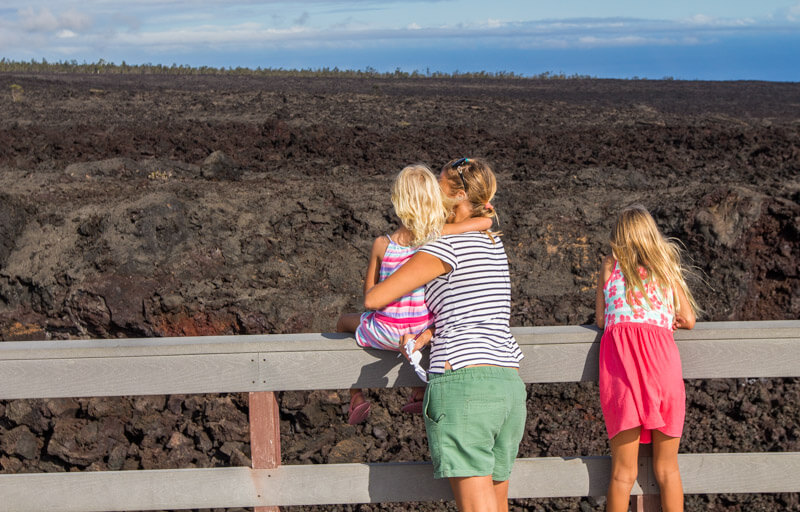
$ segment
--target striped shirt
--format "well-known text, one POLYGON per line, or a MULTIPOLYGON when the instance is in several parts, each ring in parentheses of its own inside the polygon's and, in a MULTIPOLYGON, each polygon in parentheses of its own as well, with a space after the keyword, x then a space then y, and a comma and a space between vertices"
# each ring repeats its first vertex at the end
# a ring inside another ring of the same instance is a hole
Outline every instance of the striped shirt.
POLYGON ((484 233, 475 231, 462 234, 445 236, 418 249, 436 257, 451 266, 451 272, 438 277, 426 285, 425 300, 435 319, 436 332, 432 343, 429 372, 434 373, 444 373, 446 361, 455 370, 471 365, 484 364, 507 367, 518 368, 523 355, 509 328, 510 312, 510 281, 508 263, 502 242, 497 236, 494 242, 484 233))

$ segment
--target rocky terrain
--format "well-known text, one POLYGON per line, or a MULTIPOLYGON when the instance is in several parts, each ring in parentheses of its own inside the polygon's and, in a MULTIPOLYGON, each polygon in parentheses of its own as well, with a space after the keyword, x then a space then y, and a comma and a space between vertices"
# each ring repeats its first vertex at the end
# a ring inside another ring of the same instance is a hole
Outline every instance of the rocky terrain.
MULTIPOLYGON (((390 181, 403 166, 420 161, 435 169, 454 156, 482 156, 491 162, 500 181, 496 204, 512 270, 512 326, 591 324, 596 274, 615 212, 634 201, 649 207, 664 232, 683 241, 694 274, 689 281, 704 311, 700 321, 800 319, 800 85, 794 83, 487 79, 294 78, 226 76, 36 75, 2 74, 0 88, 0 339, 22 340, 333 331, 338 314, 360 310, 363 273, 373 238, 396 226, 389 200, 390 181)), ((0 471, 25 472, 249 465, 247 396, 234 394, 0 401, 0 471)), ((396 391, 369 391, 375 404, 370 423, 355 427, 345 425, 346 390, 281 393, 283 464, 424 460, 428 453, 422 420, 398 412, 405 399, 396 391)), ((686 452, 800 451, 800 379, 687 380, 688 414, 682 449, 686 452)), ((595 384, 555 384, 530 386, 528 428, 519 456, 602 455, 608 451, 595 384)), ((788 494, 687 496, 687 510, 753 511, 800 510, 799 493, 788 494)), ((603 498, 513 501, 512 510, 602 510, 603 498)), ((294 510, 455 510, 450 503, 290 508, 294 510)))

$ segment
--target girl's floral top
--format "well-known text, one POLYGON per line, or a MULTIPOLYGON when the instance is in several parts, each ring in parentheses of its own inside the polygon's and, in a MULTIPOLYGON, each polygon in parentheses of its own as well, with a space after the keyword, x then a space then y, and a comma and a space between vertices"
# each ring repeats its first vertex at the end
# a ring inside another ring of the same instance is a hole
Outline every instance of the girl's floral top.
POLYGON ((605 328, 607 329, 618 323, 625 322, 634 322, 650 324, 672 329, 674 315, 673 294, 671 289, 664 295, 660 287, 648 278, 646 268, 639 267, 639 274, 652 305, 651 309, 640 290, 635 290, 632 295, 634 305, 628 304, 626 300, 626 281, 615 259, 612 272, 603 289, 605 301, 605 328))

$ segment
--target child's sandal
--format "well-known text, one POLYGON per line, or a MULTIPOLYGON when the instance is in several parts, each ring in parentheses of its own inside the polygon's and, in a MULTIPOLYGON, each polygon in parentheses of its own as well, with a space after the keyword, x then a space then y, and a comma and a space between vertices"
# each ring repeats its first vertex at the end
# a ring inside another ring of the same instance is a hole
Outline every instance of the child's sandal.
POLYGON ((365 400, 361 403, 357 405, 354 405, 354 400, 357 395, 354 395, 351 399, 348 414, 348 424, 352 425, 356 425, 365 421, 370 416, 371 406, 370 402, 365 400))
POLYGON ((416 397, 416 393, 412 393, 407 402, 402 408, 401 410, 406 413, 415 414, 422 414, 423 404, 423 400, 416 397))

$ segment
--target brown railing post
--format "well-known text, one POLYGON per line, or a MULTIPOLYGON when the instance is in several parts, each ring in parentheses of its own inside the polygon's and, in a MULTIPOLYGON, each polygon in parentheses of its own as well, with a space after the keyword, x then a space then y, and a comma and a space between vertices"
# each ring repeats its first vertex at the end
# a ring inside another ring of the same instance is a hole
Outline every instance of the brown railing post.
POLYGON ((631 504, 631 508, 632 512, 659 512, 661 508, 660 494, 649 494, 647 495, 639 495, 632 497, 631 504))
MULTIPOLYGON (((249 392, 249 415, 252 469, 273 469, 280 466, 281 458, 279 408, 275 392, 249 392)), ((279 512, 280 508, 276 506, 254 507, 255 512, 279 512)))
POLYGON ((661 504, 660 495, 657 490, 653 473, 652 462, 653 453, 652 448, 652 444, 640 444, 639 449, 639 460, 638 465, 639 481, 644 494, 631 497, 631 508, 632 512, 659 512, 661 509, 661 504))

